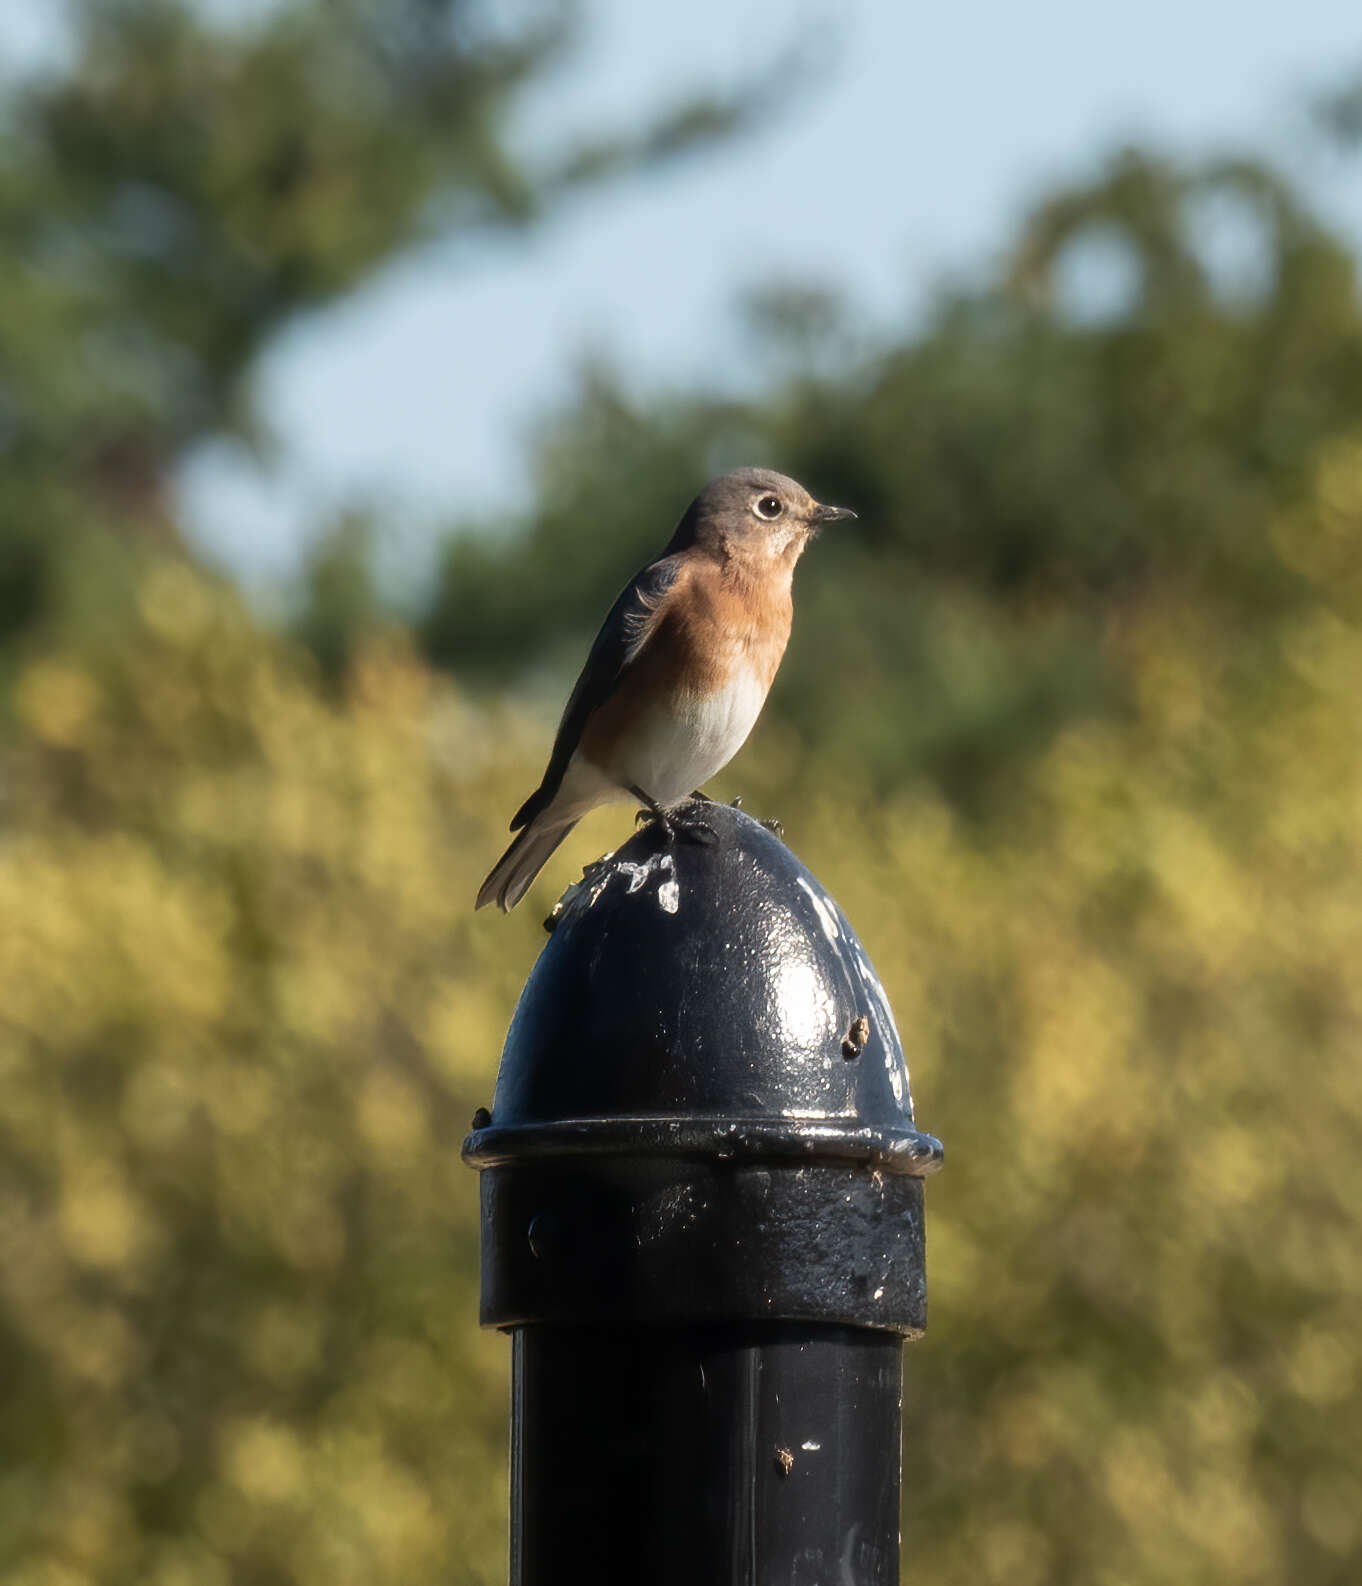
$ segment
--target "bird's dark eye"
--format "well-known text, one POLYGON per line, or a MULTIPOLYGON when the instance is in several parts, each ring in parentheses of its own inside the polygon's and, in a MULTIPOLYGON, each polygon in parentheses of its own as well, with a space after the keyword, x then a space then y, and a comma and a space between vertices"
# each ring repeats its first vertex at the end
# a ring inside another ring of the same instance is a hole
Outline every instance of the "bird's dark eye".
POLYGON ((761 517, 769 521, 778 518, 783 510, 783 504, 779 497, 772 494, 767 494, 758 499, 755 504, 755 511, 761 517))

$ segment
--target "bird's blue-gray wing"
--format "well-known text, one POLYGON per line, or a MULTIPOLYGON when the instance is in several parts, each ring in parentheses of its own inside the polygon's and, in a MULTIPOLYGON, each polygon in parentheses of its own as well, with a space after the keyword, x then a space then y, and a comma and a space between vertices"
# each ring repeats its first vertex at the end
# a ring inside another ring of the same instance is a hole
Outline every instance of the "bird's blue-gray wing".
POLYGON ((621 676, 643 648, 653 630, 660 607, 680 572, 680 557, 670 555, 644 568, 624 589, 606 617, 564 709, 548 766, 540 786, 517 812, 510 825, 512 832, 523 827, 553 800, 591 714, 613 694, 621 676))

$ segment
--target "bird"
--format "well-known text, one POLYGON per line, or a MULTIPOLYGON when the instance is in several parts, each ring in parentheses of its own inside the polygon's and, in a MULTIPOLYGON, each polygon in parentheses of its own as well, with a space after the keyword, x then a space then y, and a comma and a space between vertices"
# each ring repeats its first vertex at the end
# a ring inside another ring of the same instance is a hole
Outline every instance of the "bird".
POLYGON ((506 913, 520 900, 559 844, 587 812, 617 802, 639 802, 671 841, 682 828, 676 814, 682 805, 707 802, 702 786, 729 762, 745 742, 766 700, 787 644, 792 622, 792 575, 800 556, 822 525, 856 517, 850 509, 820 504, 795 480, 768 468, 744 467, 712 479, 690 503, 661 555, 635 575, 612 605, 565 706, 542 781, 509 823, 516 836, 482 883, 474 907, 495 903, 506 913))

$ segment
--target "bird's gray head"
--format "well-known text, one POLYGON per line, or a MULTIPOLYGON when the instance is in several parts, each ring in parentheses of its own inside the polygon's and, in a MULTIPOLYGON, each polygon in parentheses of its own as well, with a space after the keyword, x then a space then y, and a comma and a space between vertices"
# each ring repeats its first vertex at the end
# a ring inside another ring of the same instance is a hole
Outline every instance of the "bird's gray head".
POLYGON ((792 564, 822 524, 856 517, 850 509, 821 505, 795 480, 770 469, 746 467, 722 475, 709 482, 688 508, 668 549, 677 550, 694 545, 725 555, 785 561, 792 564))

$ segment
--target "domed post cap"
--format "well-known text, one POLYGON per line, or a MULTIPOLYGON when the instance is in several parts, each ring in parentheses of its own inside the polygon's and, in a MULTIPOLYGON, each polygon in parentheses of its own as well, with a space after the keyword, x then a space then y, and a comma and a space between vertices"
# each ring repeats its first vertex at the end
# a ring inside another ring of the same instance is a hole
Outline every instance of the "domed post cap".
POLYGON ((942 1145, 915 1128, 905 1056, 880 979, 842 911, 798 858, 764 825, 731 806, 705 804, 683 811, 674 840, 650 824, 569 890, 521 997, 503 1053, 490 1119, 480 1115, 463 1153, 483 1174, 483 1321, 498 1326, 534 1321, 818 1319, 917 1334, 925 1322, 921 1179, 941 1165, 942 1145))

